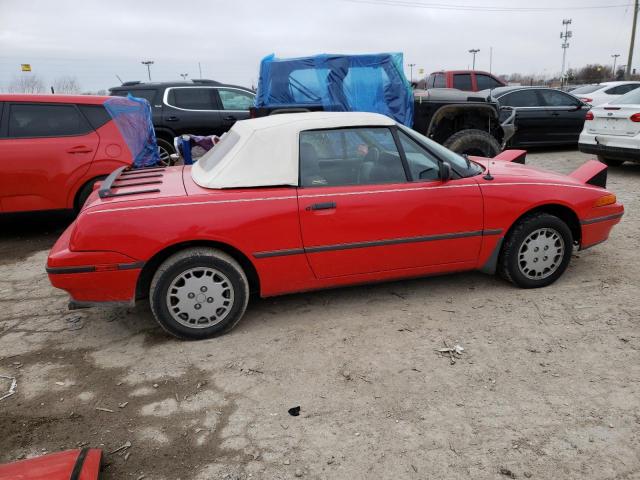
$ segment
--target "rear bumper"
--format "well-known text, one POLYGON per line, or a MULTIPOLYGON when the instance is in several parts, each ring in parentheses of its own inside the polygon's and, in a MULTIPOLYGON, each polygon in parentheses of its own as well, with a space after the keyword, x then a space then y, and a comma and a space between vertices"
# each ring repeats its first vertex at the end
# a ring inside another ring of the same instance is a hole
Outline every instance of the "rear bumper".
POLYGON ((640 161, 640 139, 637 137, 615 136, 609 135, 598 135, 586 133, 581 133, 579 141, 579 150, 584 153, 593 154, 607 158, 632 161, 640 161))
POLYGON ((51 283, 54 287, 67 291, 71 297, 70 308, 89 306, 94 303, 121 303, 132 304, 135 300, 137 281, 144 263, 120 253, 109 251, 71 251, 69 247, 69 241, 74 224, 72 224, 58 240, 50 252, 46 268, 51 283))

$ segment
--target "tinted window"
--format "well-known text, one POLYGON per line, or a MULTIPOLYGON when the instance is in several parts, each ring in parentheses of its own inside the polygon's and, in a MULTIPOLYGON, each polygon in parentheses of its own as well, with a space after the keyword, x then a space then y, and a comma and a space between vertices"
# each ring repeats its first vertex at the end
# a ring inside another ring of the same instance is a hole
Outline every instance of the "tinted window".
POLYGON ((434 74, 430 74, 426 82, 426 88, 434 88, 435 76, 434 74))
POLYGON ((402 131, 398 132, 401 145, 402 145, 409 168, 413 180, 439 180, 439 165, 437 159, 405 134, 402 131))
POLYGON ((300 133, 300 168, 301 186, 308 187, 377 184, 400 182, 406 182, 406 175, 391 132, 388 128, 355 128, 349 129, 308 131, 300 133))
POLYGON ((471 74, 454 74, 453 83, 453 88, 466 91, 471 91, 472 87, 471 74))
POLYGON ((572 90, 573 95, 574 94, 584 94, 591 93, 604 87, 601 85, 595 84, 597 85, 588 85, 576 88, 572 90))
POLYGON ((532 107, 539 106, 539 101, 535 90, 523 90, 510 93, 505 95, 499 98, 499 102, 501 106, 522 107, 532 107))
POLYGON ((54 105, 12 104, 9 109, 8 132, 9 137, 43 137, 84 135, 92 129, 74 105, 54 105))
POLYGON ((215 109, 212 98, 212 89, 208 88, 188 88, 173 88, 169 91, 168 98, 168 104, 175 107, 193 110, 213 110, 215 109))
POLYGON ((223 110, 247 110, 254 105, 254 95, 251 93, 233 89, 217 89, 221 100, 223 110))
POLYGON ((437 74, 435 75, 434 84, 434 88, 446 88, 445 74, 437 74))
POLYGON ((476 79, 478 90, 492 89, 503 86, 493 78, 487 75, 477 74, 476 79))
POLYGON ((102 105, 78 105, 78 107, 94 129, 98 129, 110 120, 111 120, 111 117, 102 105))
POLYGON ((115 96, 119 96, 126 97, 130 93, 132 96, 146 99, 152 105, 156 95, 156 89, 134 89, 132 90, 119 90, 111 92, 115 96))
POLYGON ((622 85, 619 85, 611 88, 605 91, 604 93, 611 95, 622 95, 634 90, 640 86, 640 84, 626 84, 622 85))
POLYGON ((575 106, 579 104, 579 101, 571 96, 559 91, 553 90, 547 90, 543 89, 538 91, 541 97, 543 106, 575 106))

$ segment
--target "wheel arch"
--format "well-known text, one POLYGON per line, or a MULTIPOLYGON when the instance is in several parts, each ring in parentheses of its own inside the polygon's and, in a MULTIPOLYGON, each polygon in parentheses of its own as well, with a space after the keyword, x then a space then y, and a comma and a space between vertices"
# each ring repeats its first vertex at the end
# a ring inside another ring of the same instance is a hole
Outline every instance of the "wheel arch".
POLYGON ((456 128, 450 131, 450 125, 444 126, 445 120, 449 120, 449 123, 461 122, 462 126, 458 131, 463 129, 474 128, 483 129, 485 121, 489 127, 491 122, 495 122, 494 128, 489 128, 490 133, 494 136, 495 125, 499 125, 498 115, 495 109, 491 104, 473 103, 468 104, 455 104, 445 105, 439 108, 434 114, 429 123, 427 130, 426 136, 432 138, 441 143, 447 138, 456 132, 456 128))
POLYGON ((574 210, 566 205, 558 203, 550 203, 539 205, 527 210, 514 220, 508 229, 505 233, 504 238, 507 238, 519 222, 521 220, 525 217, 537 213, 547 213, 556 216, 566 223, 572 234, 574 243, 580 243, 582 234, 580 221, 578 216, 574 210))
POLYGON ((149 291, 153 276, 161 264, 172 255, 183 250, 194 247, 206 247, 218 249, 226 253, 235 259, 243 269, 247 277, 250 289, 250 293, 260 293, 260 280, 256 268, 248 257, 242 252, 236 248, 226 243, 212 240, 194 240, 170 245, 164 248, 151 257, 145 264, 138 278, 136 289, 136 300, 148 297, 149 291))
POLYGON ((74 210, 79 211, 82 206, 78 205, 80 196, 85 187, 94 182, 104 180, 107 175, 103 174, 98 174, 100 175, 95 175, 88 179, 78 184, 79 185, 75 190, 71 192, 70 198, 71 202, 71 206, 74 210))

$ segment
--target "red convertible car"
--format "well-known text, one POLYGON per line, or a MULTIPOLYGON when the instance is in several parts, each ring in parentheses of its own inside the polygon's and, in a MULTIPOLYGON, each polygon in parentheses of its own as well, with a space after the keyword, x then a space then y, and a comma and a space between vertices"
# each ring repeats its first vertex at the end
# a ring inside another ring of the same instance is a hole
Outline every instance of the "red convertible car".
POLYGON ((605 187, 607 165, 591 160, 568 176, 523 166, 526 151, 506 151, 492 159, 462 157, 382 115, 366 113, 317 112, 279 115, 237 122, 215 147, 192 166, 136 170, 116 169, 92 195, 76 220, 51 250, 46 268, 53 285, 70 293, 72 308, 107 303, 131 304, 148 296, 155 317, 163 328, 177 337, 195 339, 208 337, 230 330, 242 317, 252 290, 264 297, 336 286, 470 270, 496 273, 523 288, 543 287, 557 280, 567 268, 573 247, 584 249, 604 241, 623 214, 623 207, 605 187))

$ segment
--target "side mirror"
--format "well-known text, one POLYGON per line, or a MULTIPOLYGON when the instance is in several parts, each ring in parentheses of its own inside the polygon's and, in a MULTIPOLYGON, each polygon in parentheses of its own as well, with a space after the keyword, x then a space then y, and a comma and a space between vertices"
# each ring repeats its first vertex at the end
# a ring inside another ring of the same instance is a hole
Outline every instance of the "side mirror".
POLYGON ((450 180, 451 178, 451 168, 450 163, 442 161, 444 162, 440 162, 439 169, 439 175, 440 179, 442 182, 446 182, 450 180))

